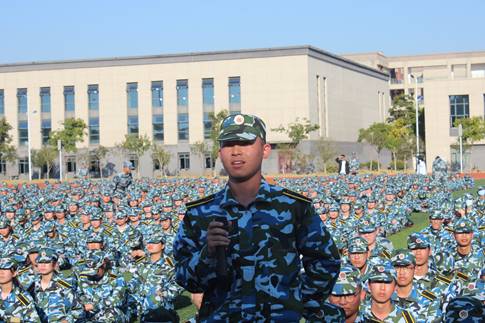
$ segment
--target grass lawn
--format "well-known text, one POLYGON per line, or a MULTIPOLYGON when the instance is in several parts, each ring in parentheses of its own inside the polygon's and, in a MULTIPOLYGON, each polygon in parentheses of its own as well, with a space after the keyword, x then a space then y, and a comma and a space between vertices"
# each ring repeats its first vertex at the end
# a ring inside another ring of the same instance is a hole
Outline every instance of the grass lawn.
MULTIPOLYGON (((428 216, 424 213, 413 213, 411 216, 411 220, 413 221, 414 225, 399 232, 389 237, 390 240, 392 241, 395 248, 407 248, 407 238, 411 233, 422 230, 424 228, 429 224, 428 216)), ((187 320, 191 318, 195 315, 196 311, 195 307, 191 303, 190 298, 190 294, 187 292, 185 292, 177 298, 175 305, 178 315, 180 316, 181 322, 185 322, 187 320)), ((453 197, 458 197, 468 193, 476 194, 477 187, 485 185, 485 179, 475 180, 475 188, 468 190, 457 191, 453 193, 453 197)))

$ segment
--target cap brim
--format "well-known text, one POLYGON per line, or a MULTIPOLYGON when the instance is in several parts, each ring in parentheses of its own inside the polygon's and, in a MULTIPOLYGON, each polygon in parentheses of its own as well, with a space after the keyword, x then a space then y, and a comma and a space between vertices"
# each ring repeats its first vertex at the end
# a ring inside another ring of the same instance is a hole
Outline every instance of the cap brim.
POLYGON ((250 142, 255 141, 258 136, 256 134, 247 132, 241 133, 230 132, 219 136, 218 140, 219 142, 236 141, 250 142))

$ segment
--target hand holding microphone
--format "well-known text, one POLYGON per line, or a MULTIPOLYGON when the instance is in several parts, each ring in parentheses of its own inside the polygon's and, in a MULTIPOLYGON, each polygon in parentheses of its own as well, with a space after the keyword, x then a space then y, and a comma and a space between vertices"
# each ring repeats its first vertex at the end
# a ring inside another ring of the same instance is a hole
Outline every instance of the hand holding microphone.
POLYGON ((216 267, 217 276, 220 277, 227 276, 227 272, 226 249, 230 243, 228 228, 228 223, 226 217, 219 216, 214 218, 214 221, 210 222, 208 227, 207 240, 208 251, 211 256, 215 256, 217 260, 217 269, 216 267))

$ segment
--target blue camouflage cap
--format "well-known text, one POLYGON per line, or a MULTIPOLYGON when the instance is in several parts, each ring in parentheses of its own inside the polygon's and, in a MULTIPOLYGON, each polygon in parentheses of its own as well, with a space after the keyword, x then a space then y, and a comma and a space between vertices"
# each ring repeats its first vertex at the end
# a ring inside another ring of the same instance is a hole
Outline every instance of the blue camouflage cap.
POLYGON ((485 315, 485 307, 482 301, 477 298, 470 296, 463 296, 451 300, 447 307, 444 322, 446 323, 465 322, 470 323, 477 322, 483 322, 485 315))
POLYGON ((237 114, 235 115, 231 115, 227 117, 222 121, 218 138, 218 142, 233 141, 254 141, 258 136, 266 143, 266 127, 264 122, 258 117, 253 115, 243 114, 237 114))
POLYGON ((424 234, 420 233, 412 233, 408 238, 407 243, 408 249, 412 250, 419 249, 424 249, 430 247, 430 243, 428 239, 424 234))
POLYGON ((10 257, 5 257, 5 256, 0 258, 0 269, 3 270, 13 269, 15 270, 17 266, 14 260, 10 257))
POLYGON ((394 267, 404 267, 410 265, 414 265, 416 264, 416 260, 414 255, 410 250, 406 249, 399 249, 395 250, 394 254, 391 260, 394 267))
POLYGON ((145 240, 146 244, 152 244, 165 243, 164 233, 163 235, 163 233, 159 231, 155 231, 148 235, 145 240))
POLYGON ((366 275, 369 282, 387 282, 389 283, 396 280, 397 275, 395 270, 393 267, 386 263, 378 263, 380 264, 373 265, 370 270, 368 274, 366 275))
POLYGON ((348 253, 352 254, 357 253, 364 253, 368 251, 368 244, 367 240, 361 237, 354 237, 348 241, 348 253))
POLYGON ((331 294, 336 296, 349 295, 355 294, 361 287, 362 283, 360 277, 360 273, 358 269, 349 264, 346 264, 341 267, 339 275, 335 284, 332 290, 331 294))
POLYGON ((38 255, 36 258, 36 262, 39 263, 47 263, 56 262, 58 258, 58 256, 56 252, 53 249, 49 248, 41 248, 39 251, 38 255))
POLYGON ((10 226, 10 220, 6 219, 8 218, 3 217, 1 218, 0 219, 0 229, 4 229, 10 226))
POLYGON ((474 229, 472 221, 467 218, 460 218, 454 223, 453 228, 453 232, 456 233, 469 233, 474 232, 474 229))
POLYGON ((436 210, 432 211, 429 215, 429 219, 432 220, 437 220, 442 219, 444 218, 443 211, 441 210, 436 210))
POLYGON ((132 162, 128 160, 125 160, 123 163, 123 168, 129 168, 130 170, 134 170, 135 168, 132 162))
POLYGON ((371 233, 375 231, 376 231, 377 228, 375 222, 367 219, 362 221, 358 228, 358 232, 361 233, 371 233))

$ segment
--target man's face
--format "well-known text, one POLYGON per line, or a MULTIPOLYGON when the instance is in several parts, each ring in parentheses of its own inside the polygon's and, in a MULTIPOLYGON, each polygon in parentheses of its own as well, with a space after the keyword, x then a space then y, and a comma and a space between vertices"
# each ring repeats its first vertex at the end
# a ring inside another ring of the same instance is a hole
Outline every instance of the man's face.
POLYGON ((368 245, 371 245, 375 243, 377 236, 377 230, 375 230, 375 231, 367 233, 359 233, 359 235, 365 239, 368 243, 368 245))
POLYGON ((37 263, 37 269, 39 273, 45 275, 49 274, 53 272, 55 268, 55 263, 51 262, 49 263, 37 263))
POLYGON ((95 228, 99 228, 101 225, 101 220, 91 220, 90 222, 92 227, 95 228))
POLYGON ((0 229, 0 235, 3 237, 8 237, 10 232, 10 228, 8 227, 0 229))
POLYGON ((378 303, 385 303, 389 301, 390 301, 392 295, 395 289, 396 285, 394 281, 390 283, 384 282, 369 282, 369 289, 371 294, 372 300, 378 303))
POLYGON ((431 251, 429 247, 428 248, 412 249, 411 251, 414 255, 416 259, 416 265, 418 266, 422 266, 428 263, 429 258, 431 251))
POLYGON ((469 233, 454 233, 454 236, 458 246, 462 247, 466 247, 470 245, 473 238, 473 233, 471 232, 469 233))
POLYGON ((343 203, 345 204, 341 204, 340 207, 341 211, 344 212, 344 213, 349 211, 350 209, 350 205, 347 203, 343 203))
POLYGON ((170 228, 171 224, 171 220, 169 219, 164 219, 162 220, 161 221, 161 225, 164 230, 168 230, 170 228))
POLYGON ((349 259, 352 265, 357 268, 360 269, 364 268, 364 267, 366 264, 368 256, 368 255, 367 251, 366 253, 350 253, 349 255, 349 259))
POLYGON ((407 266, 399 266, 395 267, 397 274, 397 285, 400 287, 405 287, 410 285, 413 281, 415 269, 415 265, 409 265, 407 266))
POLYGON ((264 144, 260 138, 258 138, 252 142, 234 141, 221 143, 221 147, 219 151, 219 156, 224 167, 230 178, 238 182, 243 182, 257 175, 261 171, 262 160, 268 158, 271 151, 271 146, 268 144, 264 144))
POLYGON ((0 284, 5 284, 11 282, 13 278, 15 275, 14 271, 13 271, 10 269, 0 269, 0 284))
POLYGON ((151 254, 155 254, 159 253, 163 251, 163 247, 164 247, 162 243, 147 243, 146 248, 147 246, 147 251, 151 254))
POLYGON ((443 222, 443 219, 432 219, 430 220, 432 228, 435 230, 440 230, 443 222))
POLYGON ((125 217, 123 218, 116 218, 115 221, 118 226, 122 226, 127 222, 127 218, 125 217))
POLYGON ((345 311, 346 318, 348 318, 355 314, 359 310, 360 302, 361 291, 360 288, 356 291, 356 293, 350 295, 340 296, 330 295, 329 299, 330 303, 331 303, 340 307, 345 311))
POLYGON ((103 246, 103 244, 99 242, 88 242, 87 245, 87 249, 90 250, 102 250, 103 246))
POLYGON ((329 217, 332 219, 337 219, 339 215, 339 212, 337 211, 330 211, 329 213, 329 217))

